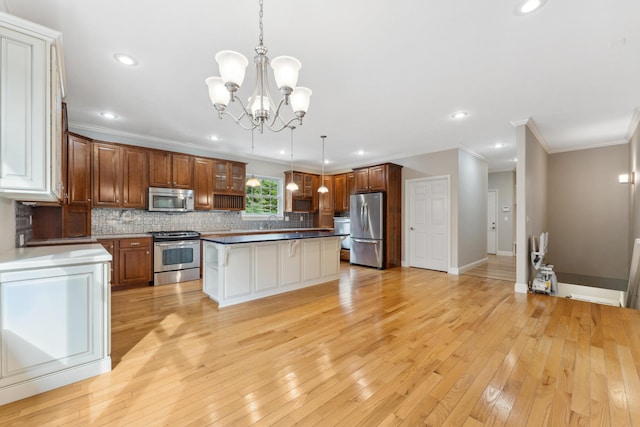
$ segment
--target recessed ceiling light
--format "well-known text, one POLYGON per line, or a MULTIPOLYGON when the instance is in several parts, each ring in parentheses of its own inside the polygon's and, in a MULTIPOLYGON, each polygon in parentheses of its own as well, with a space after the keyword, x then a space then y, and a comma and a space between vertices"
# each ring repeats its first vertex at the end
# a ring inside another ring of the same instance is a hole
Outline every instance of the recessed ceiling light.
POLYGON ((517 162, 517 158, 513 158, 512 162, 513 160, 513 162, 517 162))
POLYGON ((504 144, 502 143, 497 143, 492 146, 497 149, 504 147, 504 144))
POLYGON ((286 151, 284 150, 280 150, 279 153, 281 155, 285 155, 286 153, 286 151))
POLYGON ((517 8, 515 13, 518 15, 525 15, 533 12, 539 9, 545 2, 545 0, 522 0, 517 8))
POLYGON ((365 154, 364 150, 358 150, 356 153, 356 154, 361 156, 365 154))
POLYGON ((329 164, 330 162, 330 160, 326 159, 324 160, 324 164, 329 164))
POLYGON ((126 54, 118 53, 114 55, 114 59, 118 62, 124 65, 130 66, 134 66, 138 65, 138 61, 134 58, 126 54))
POLYGON ((100 113, 102 117, 103 117, 107 119, 113 120, 118 118, 119 117, 115 114, 110 112, 104 112, 100 113))
POLYGON ((460 111, 451 115, 451 118, 456 119, 460 119, 465 118, 468 114, 468 113, 464 111, 460 111))
POLYGON ((209 139, 212 141, 219 141, 219 137, 216 135, 212 135, 208 137, 210 138, 209 139))

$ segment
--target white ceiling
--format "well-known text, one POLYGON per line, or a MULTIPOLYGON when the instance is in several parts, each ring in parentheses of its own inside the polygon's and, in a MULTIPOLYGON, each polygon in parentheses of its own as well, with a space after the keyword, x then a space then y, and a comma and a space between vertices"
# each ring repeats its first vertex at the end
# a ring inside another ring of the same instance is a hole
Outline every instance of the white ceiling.
MULTIPOLYGON (((303 64, 298 84, 312 89, 311 107, 303 125, 295 131, 295 164, 320 169, 321 135, 325 133, 328 172, 456 147, 466 148, 488 159, 490 171, 514 169, 515 131, 512 123, 532 118, 552 152, 625 142, 640 102, 640 2, 636 0, 547 0, 544 8, 524 17, 513 13, 519 0, 378 0, 264 0, 264 43, 271 58, 281 55, 296 56, 303 64), (468 118, 456 121, 449 117, 458 110, 468 111, 468 118), (492 147, 498 142, 506 145, 499 150, 492 147)), ((111 139, 172 149, 251 158, 250 134, 227 119, 219 120, 210 102, 204 79, 219 74, 214 54, 223 49, 237 50, 252 59, 258 35, 258 0, 109 0, 3 0, 7 12, 63 32, 70 127, 82 133, 111 134, 111 139), (140 61, 137 67, 126 67, 113 61, 114 53, 128 53, 140 61), (108 122, 98 113, 111 110, 120 118, 108 122), (212 133, 221 137, 217 143, 207 139, 212 133)), ((266 132, 255 137, 255 158, 288 163, 290 134, 266 132)), ((254 74, 250 67, 239 95, 245 100, 251 93, 254 74)))

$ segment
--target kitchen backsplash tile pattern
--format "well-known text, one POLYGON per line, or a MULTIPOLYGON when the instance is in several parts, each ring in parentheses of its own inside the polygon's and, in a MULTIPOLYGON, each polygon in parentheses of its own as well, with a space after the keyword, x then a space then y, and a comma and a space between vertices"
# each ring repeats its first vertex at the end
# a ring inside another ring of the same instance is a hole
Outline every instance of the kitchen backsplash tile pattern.
POLYGON ((197 211, 185 213, 177 213, 171 214, 160 212, 151 212, 144 210, 120 209, 107 209, 93 208, 92 213, 92 235, 100 235, 142 233, 153 231, 164 231, 193 230, 201 232, 255 229, 305 228, 313 226, 313 219, 311 214, 289 214, 290 221, 272 220, 257 221, 243 220, 240 212, 207 211, 197 211))

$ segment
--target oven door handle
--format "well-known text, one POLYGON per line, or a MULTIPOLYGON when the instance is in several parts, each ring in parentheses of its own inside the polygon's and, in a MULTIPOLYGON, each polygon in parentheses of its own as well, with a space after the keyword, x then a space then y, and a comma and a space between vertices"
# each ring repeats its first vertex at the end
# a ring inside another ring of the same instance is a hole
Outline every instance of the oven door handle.
POLYGON ((181 242, 161 243, 154 243, 155 246, 160 247, 181 246, 195 246, 199 244, 199 241, 195 241, 191 242, 181 242))

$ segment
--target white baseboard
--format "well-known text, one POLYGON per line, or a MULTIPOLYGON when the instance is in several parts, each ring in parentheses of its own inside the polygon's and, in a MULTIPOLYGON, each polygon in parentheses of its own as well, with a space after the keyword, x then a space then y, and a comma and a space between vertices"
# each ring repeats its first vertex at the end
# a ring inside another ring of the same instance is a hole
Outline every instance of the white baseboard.
POLYGON ((527 293, 528 291, 528 284, 524 283, 517 283, 517 281, 514 285, 514 291, 517 293, 527 293))
POLYGON ((558 283, 558 292, 556 296, 561 297, 565 297, 583 301, 616 306, 624 306, 625 296, 626 296, 624 291, 615 290, 579 285, 563 283, 558 283))
POLYGON ((499 256, 514 256, 514 255, 513 251, 498 251, 497 254, 499 256))
POLYGON ((458 275, 470 270, 488 261, 488 258, 485 257, 485 258, 478 260, 460 267, 451 267, 448 271, 449 274, 453 274, 458 275))

